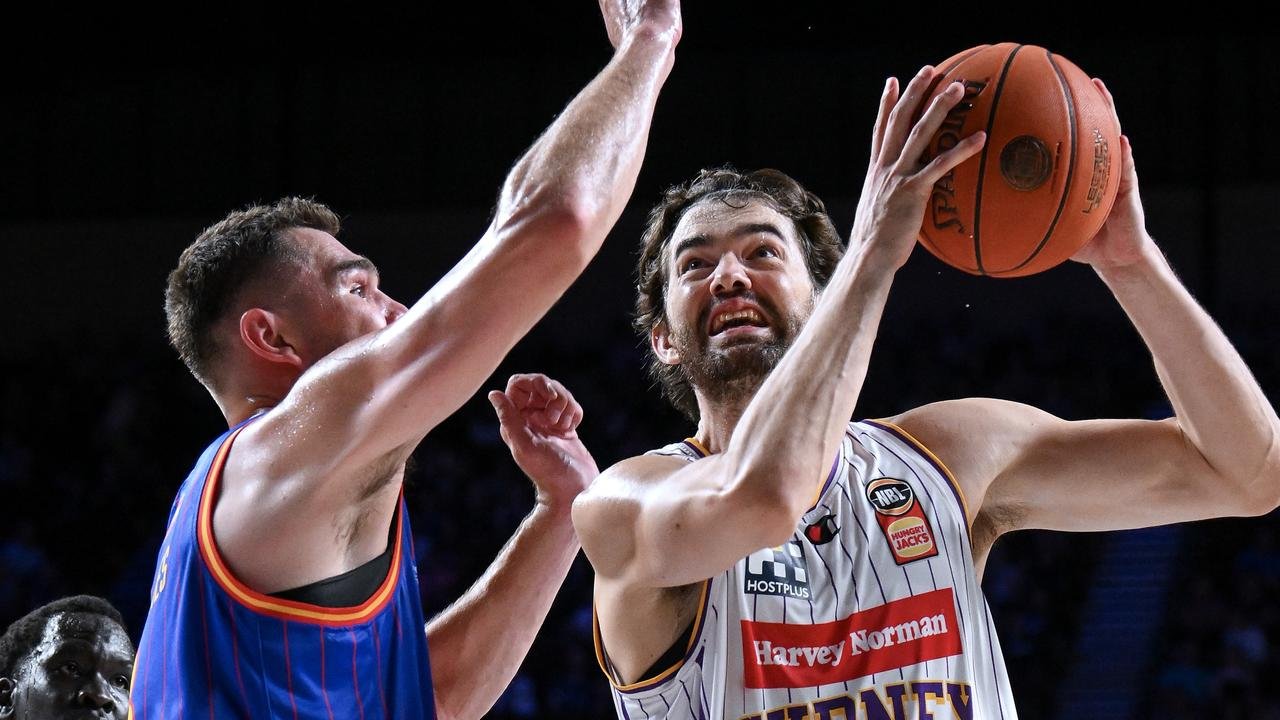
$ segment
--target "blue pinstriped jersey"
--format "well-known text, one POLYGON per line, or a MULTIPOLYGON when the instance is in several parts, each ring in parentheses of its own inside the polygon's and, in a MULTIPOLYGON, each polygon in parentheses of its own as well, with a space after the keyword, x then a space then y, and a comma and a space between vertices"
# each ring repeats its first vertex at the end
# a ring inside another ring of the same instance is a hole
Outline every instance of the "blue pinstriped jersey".
POLYGON ((213 501, 225 457, 240 427, 223 434, 205 450, 182 486, 172 508, 153 583, 152 601, 135 662, 129 717, 144 720, 179 718, 241 718, 296 720, 315 718, 374 720, 435 717, 426 639, 409 523, 403 500, 399 504, 395 547, 388 576, 364 604, 347 608, 327 608, 266 596, 245 586, 231 574, 212 540, 213 501))

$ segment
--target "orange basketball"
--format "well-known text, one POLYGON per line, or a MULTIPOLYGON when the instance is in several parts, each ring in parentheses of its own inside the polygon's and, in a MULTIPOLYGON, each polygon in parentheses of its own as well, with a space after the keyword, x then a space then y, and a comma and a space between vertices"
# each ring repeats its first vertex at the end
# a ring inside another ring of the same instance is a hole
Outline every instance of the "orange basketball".
POLYGON ((1025 276, 1046 270, 1068 259, 1097 233, 1112 207, 1119 181, 1119 128, 1104 97, 1083 71, 1066 59, 1038 46, 1004 43, 971 48, 943 62, 929 94, 930 99, 956 79, 964 83, 965 97, 950 113, 930 144, 925 159, 930 159, 976 131, 985 130, 988 138, 982 151, 959 166, 934 185, 919 240, 935 256, 950 265, 973 274, 1001 277, 1025 276))

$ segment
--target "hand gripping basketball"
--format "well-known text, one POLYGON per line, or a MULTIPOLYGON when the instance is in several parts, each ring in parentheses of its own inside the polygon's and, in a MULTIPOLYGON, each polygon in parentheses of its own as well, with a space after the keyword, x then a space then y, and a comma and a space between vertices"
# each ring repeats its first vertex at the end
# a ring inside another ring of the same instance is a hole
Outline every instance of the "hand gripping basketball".
POLYGON ((861 251, 869 257, 884 262, 892 271, 904 264, 914 245, 933 185, 956 166, 979 151, 985 138, 985 133, 977 132, 960 139, 954 146, 925 163, 921 161, 928 141, 938 130, 949 112, 963 97, 962 87, 957 84, 946 88, 931 100, 922 115, 917 111, 924 104, 927 88, 935 76, 935 69, 926 65, 908 84, 899 98, 897 79, 891 77, 886 82, 872 139, 871 158, 858 207, 850 243, 866 243, 861 251))

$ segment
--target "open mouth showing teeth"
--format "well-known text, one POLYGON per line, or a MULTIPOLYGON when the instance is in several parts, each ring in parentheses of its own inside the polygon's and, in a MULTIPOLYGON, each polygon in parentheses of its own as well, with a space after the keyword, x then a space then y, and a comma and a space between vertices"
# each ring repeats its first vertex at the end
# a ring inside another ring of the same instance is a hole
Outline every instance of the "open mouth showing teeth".
POLYGON ((712 336, 731 328, 745 326, 768 327, 760 313, 752 309, 745 309, 719 315, 713 318, 710 330, 712 336))

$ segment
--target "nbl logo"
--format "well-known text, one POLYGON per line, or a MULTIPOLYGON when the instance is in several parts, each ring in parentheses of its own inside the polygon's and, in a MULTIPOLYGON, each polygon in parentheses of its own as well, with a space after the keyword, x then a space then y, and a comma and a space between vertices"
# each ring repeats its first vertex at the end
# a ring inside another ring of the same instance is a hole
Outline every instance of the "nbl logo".
POLYGON ((920 505, 910 484, 901 479, 887 478, 874 479, 865 489, 866 498, 876 511, 876 519, 884 534, 896 563, 901 565, 921 559, 933 557, 938 554, 929 522, 920 505))
POLYGON ((890 478, 881 478, 870 483, 866 489, 866 494, 868 499, 879 513, 892 516, 902 515, 911 509, 914 494, 910 485, 904 481, 890 478))
POLYGON ((752 554, 746 559, 744 592, 757 594, 789 597, 799 599, 809 599, 810 591, 803 551, 799 540, 793 540, 779 547, 763 549, 752 554))

